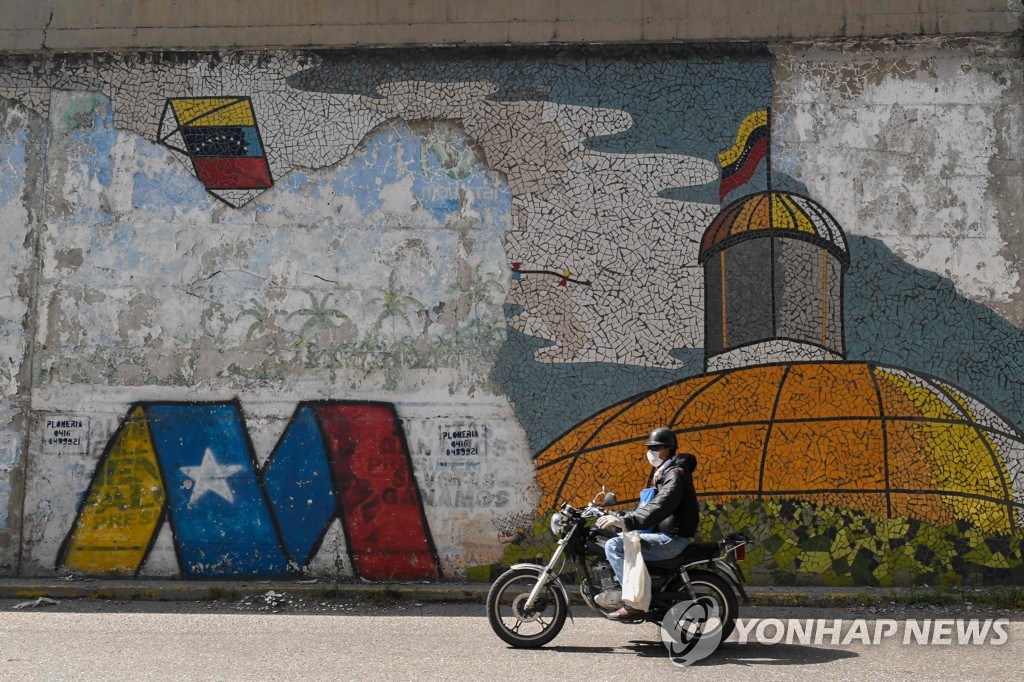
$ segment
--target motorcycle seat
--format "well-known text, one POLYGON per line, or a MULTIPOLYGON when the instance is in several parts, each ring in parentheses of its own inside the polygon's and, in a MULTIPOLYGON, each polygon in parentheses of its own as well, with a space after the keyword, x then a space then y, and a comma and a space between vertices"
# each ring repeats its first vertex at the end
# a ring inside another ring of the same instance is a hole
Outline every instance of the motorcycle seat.
POLYGON ((692 543, 687 546, 682 553, 674 557, 659 561, 651 561, 645 559, 645 563, 648 568, 666 569, 673 570, 687 563, 709 559, 713 558, 719 554, 720 550, 718 543, 712 542, 708 543, 692 543))

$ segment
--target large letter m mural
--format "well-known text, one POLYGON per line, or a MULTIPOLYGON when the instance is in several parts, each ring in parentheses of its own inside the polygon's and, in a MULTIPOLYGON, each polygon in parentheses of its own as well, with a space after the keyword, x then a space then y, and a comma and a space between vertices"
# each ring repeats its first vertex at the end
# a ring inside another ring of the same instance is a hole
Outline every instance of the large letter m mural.
POLYGON ((394 407, 387 403, 349 402, 300 402, 264 467, 259 468, 238 401, 199 403, 137 403, 131 406, 102 454, 73 525, 60 550, 56 565, 75 572, 114 575, 136 574, 142 568, 166 519, 170 526, 180 571, 184 577, 283 576, 303 570, 316 554, 331 524, 339 518, 353 571, 364 579, 403 579, 440 577, 439 563, 421 503, 406 440, 394 407))

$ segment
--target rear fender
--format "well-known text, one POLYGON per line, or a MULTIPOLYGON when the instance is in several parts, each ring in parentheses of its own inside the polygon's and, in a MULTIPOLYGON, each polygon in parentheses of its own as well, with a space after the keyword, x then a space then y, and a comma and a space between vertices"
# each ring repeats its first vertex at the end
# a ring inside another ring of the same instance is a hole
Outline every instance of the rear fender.
MULTIPOLYGON (((553 573, 548 578, 547 582, 554 585, 557 590, 561 593, 565 601, 571 619, 571 612, 569 596, 565 587, 557 574, 553 573)), ((519 563, 511 566, 509 570, 524 570, 532 572, 539 576, 543 573, 545 567, 537 564, 525 563, 519 563)))
POLYGON ((714 558, 695 562, 687 564, 683 568, 688 571, 699 568, 710 569, 723 575, 736 589, 743 600, 744 604, 750 604, 749 597, 745 591, 742 584, 742 579, 735 568, 728 562, 720 558, 714 558))

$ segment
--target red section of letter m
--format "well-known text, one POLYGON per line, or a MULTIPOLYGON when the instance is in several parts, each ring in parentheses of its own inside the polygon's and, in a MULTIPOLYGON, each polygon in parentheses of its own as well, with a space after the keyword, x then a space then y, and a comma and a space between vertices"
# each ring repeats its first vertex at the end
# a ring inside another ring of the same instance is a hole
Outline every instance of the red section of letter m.
POLYGON ((378 403, 335 404, 320 405, 317 410, 325 438, 339 500, 339 513, 345 526, 349 552, 357 575, 368 580, 439 578, 438 560, 423 511, 419 491, 412 469, 412 461, 393 405, 378 403))

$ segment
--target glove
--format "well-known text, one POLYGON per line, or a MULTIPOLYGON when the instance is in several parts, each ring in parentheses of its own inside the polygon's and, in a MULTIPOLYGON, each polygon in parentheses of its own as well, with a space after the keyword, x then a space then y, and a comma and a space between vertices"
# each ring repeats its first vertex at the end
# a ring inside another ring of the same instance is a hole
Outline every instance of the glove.
POLYGON ((609 514, 607 514, 600 517, 596 522, 596 526, 601 529, 604 530, 615 527, 624 529, 624 523, 623 519, 617 516, 609 514))

